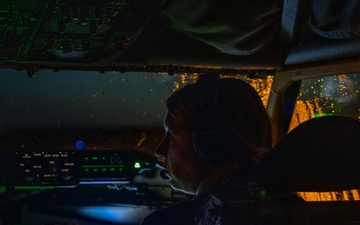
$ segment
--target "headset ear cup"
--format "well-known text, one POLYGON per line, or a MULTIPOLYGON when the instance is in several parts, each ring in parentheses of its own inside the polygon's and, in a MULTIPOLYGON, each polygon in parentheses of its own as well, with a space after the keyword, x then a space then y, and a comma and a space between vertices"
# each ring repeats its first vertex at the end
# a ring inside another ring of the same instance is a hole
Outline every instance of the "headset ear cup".
POLYGON ((195 150, 201 157, 212 163, 218 163, 224 161, 228 152, 226 148, 227 143, 225 134, 223 130, 216 123, 210 122, 204 122, 194 131, 192 139, 195 150))
POLYGON ((221 113, 219 113, 218 96, 220 76, 219 74, 209 74, 207 75, 201 75, 198 80, 200 101, 200 107, 194 111, 195 116, 200 120, 194 122, 199 125, 197 126, 193 133, 193 146, 200 156, 211 163, 220 163, 228 160, 229 149, 226 134, 219 120, 221 120, 221 113))

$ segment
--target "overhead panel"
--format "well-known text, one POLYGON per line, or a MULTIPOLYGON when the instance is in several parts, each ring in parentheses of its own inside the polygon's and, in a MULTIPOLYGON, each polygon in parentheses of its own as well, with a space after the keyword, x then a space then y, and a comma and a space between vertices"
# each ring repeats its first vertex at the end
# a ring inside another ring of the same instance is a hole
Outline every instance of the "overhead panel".
POLYGON ((141 7, 147 4, 147 0, 138 1, 126 0, 117 1, 103 0, 84 1, 80 0, 53 0, 49 1, 41 0, 34 0, 24 1, 17 0, 13 1, 0 1, 0 49, 1 47, 0 63, 28 64, 29 62, 41 64, 46 64, 50 62, 91 62, 105 58, 114 55, 120 55, 126 51, 138 34, 146 19, 145 8, 141 7))

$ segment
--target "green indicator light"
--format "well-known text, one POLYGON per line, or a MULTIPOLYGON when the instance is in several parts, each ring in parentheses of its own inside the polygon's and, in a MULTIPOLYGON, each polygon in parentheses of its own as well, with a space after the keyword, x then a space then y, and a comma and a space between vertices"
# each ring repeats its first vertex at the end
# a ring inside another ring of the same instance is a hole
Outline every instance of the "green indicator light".
POLYGON ((267 191, 264 189, 263 188, 260 192, 260 197, 265 198, 267 195, 267 191))
POLYGON ((84 158, 86 162, 87 161, 89 160, 89 157, 86 157, 84 158))
POLYGON ((96 168, 94 168, 93 171, 96 172, 99 170, 96 168))
POLYGON ((103 158, 101 159, 105 161, 106 159, 106 157, 101 157, 103 158))
POLYGON ((15 186, 15 190, 32 190, 44 188, 40 186, 15 186))
POLYGON ((334 116, 334 114, 324 113, 318 114, 320 113, 314 113, 316 114, 312 117, 315 118, 316 118, 328 116, 334 116))
POLYGON ((98 157, 95 156, 91 158, 95 161, 98 160, 98 157))
POLYGON ((134 164, 134 168, 141 168, 141 166, 139 162, 137 162, 134 164))
POLYGON ((87 168, 83 170, 86 172, 88 172, 91 171, 87 168))
POLYGON ((115 171, 115 168, 110 168, 110 171, 113 172, 115 171))
POLYGON ((108 170, 106 168, 102 168, 102 172, 106 172, 108 170))
POLYGON ((123 168, 119 168, 119 171, 123 171, 123 168))
POLYGON ((4 193, 6 190, 5 186, 1 186, 0 189, 0 193, 4 193))

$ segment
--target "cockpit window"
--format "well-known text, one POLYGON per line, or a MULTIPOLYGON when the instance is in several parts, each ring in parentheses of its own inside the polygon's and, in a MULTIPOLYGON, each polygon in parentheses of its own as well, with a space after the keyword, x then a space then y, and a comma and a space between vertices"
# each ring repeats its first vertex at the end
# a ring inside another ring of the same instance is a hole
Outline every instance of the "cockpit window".
POLYGON ((167 76, 160 74, 154 74, 109 72, 103 73, 96 72, 68 71, 55 72, 50 70, 39 71, 34 78, 29 78, 21 71, 8 70, 2 71, 1 84, 2 93, 1 98, 2 109, 1 113, 2 122, 1 130, 6 131, 21 128, 57 128, 72 127, 76 128, 87 127, 121 127, 155 126, 160 124, 162 119, 164 98, 174 90, 174 83, 179 82, 179 76, 167 76))
POLYGON ((350 117, 360 120, 360 98, 359 94, 360 84, 360 74, 343 74, 339 75, 336 75, 304 80, 302 82, 298 97, 296 103, 290 127, 290 131, 299 124, 311 118, 329 115, 336 115, 350 117))
POLYGON ((125 73, 118 72, 70 71, 62 70, 58 72, 50 70, 41 70, 36 73, 35 77, 29 78, 25 71, 7 70, 1 70, 0 95, 0 131, 3 140, 0 148, 28 149, 29 147, 40 148, 64 148, 71 149, 75 147, 76 141, 83 140, 87 149, 138 149, 152 154, 154 147, 158 141, 156 136, 162 132, 162 124, 164 108, 164 99, 173 92, 175 83, 182 85, 181 76, 172 76, 156 73, 129 72, 125 73))
MULTIPOLYGON (((58 71, 50 70, 40 70, 30 79, 25 70, 21 71, 6 69, 2 69, 0 87, 0 134, 4 140, 0 148, 28 149, 29 147, 44 148, 75 148, 78 141, 83 141, 86 149, 135 149, 151 154, 159 143, 163 135, 163 121, 165 109, 165 100, 173 92, 187 84, 196 82, 199 73, 178 73, 173 75, 157 72, 118 72, 78 71, 62 70, 58 71)), ((266 107, 269 96, 273 76, 265 76, 255 79, 242 74, 231 74, 222 77, 234 76, 250 83, 257 90, 266 107)))

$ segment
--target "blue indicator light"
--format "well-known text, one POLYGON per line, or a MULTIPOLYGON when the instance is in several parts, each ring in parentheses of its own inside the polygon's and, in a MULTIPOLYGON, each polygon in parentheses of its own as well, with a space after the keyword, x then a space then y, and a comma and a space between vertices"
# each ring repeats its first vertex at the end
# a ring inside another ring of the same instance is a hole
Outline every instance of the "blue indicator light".
POLYGON ((79 139, 76 143, 76 149, 79 150, 83 150, 85 148, 85 144, 84 141, 80 140, 79 139))

